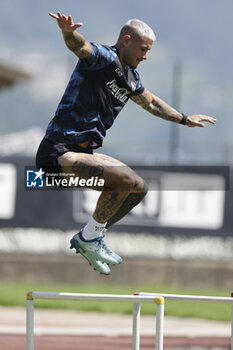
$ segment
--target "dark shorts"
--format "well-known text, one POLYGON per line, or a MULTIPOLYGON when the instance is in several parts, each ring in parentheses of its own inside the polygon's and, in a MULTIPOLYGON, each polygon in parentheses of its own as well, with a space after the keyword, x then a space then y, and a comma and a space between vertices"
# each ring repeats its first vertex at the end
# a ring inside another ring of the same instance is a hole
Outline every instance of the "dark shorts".
POLYGON ((59 173, 62 172, 61 166, 60 165, 58 161, 58 157, 59 157, 65 153, 68 152, 84 153, 93 154, 93 149, 89 146, 85 148, 81 147, 77 145, 68 145, 63 143, 55 142, 52 141, 47 139, 43 139, 41 142, 36 155, 36 165, 37 169, 43 168, 42 169, 46 172, 50 173, 51 172, 55 172, 59 173))

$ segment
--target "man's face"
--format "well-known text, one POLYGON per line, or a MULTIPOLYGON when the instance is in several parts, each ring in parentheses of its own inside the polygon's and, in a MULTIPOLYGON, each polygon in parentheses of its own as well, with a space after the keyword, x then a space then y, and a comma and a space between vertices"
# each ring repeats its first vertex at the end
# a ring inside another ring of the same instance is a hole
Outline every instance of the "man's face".
POLYGON ((125 46, 123 56, 123 64, 129 66, 133 68, 137 68, 138 64, 142 61, 147 59, 148 57, 148 51, 151 49, 153 42, 151 39, 145 37, 140 39, 134 39, 130 37, 125 43, 125 46))

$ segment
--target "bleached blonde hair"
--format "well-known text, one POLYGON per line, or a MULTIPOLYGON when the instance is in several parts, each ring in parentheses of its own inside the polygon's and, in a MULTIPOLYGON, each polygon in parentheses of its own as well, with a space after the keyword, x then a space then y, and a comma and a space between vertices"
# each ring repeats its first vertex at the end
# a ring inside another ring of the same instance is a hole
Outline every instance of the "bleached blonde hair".
POLYGON ((129 19, 122 28, 120 33, 120 37, 121 36, 128 34, 132 35, 137 36, 140 38, 145 37, 150 39, 153 41, 157 40, 154 32, 151 27, 150 27, 144 22, 138 19, 129 19))

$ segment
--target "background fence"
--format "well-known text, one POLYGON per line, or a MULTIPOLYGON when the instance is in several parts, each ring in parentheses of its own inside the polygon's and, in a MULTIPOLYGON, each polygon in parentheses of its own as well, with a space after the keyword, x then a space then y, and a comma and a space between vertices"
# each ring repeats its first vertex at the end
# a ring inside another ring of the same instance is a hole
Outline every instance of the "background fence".
MULTIPOLYGON (((129 232, 142 232, 193 235, 207 235, 230 236, 233 232, 233 219, 231 212, 233 201, 233 192, 231 188, 233 177, 229 167, 219 166, 214 167, 190 166, 133 166, 134 170, 146 180, 150 190, 144 200, 128 215, 116 225, 114 225, 114 230, 129 232)), ((99 193, 95 191, 87 190, 62 189, 54 188, 26 188, 26 169, 35 169, 34 159, 23 157, 8 158, 0 158, 0 227, 28 227, 57 228, 63 230, 69 230, 81 228, 92 213, 99 193)))

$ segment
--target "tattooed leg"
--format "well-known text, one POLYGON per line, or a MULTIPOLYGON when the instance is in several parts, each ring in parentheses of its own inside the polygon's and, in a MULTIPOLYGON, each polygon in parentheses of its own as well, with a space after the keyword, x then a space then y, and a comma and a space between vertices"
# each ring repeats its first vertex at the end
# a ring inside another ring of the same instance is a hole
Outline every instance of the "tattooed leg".
POLYGON ((106 228, 108 228, 120 220, 125 216, 137 205, 141 202, 146 195, 148 190, 147 185, 145 184, 142 192, 140 193, 130 193, 128 197, 125 199, 123 203, 112 217, 107 221, 106 228))
POLYGON ((93 177, 103 177, 104 170, 104 166, 103 166, 99 164, 91 164, 84 160, 76 160, 72 165, 72 171, 77 175, 85 179, 87 179, 93 177))
POLYGON ((61 156, 58 160, 62 168, 67 170, 71 169, 77 176, 87 179, 93 176, 101 176, 104 180, 104 188, 97 202, 96 208, 93 215, 89 220, 85 227, 71 239, 71 248, 75 248, 77 253, 81 253, 89 262, 92 266, 100 272, 105 274, 109 274, 110 270, 107 264, 121 264, 122 258, 111 250, 103 241, 102 233, 106 224, 117 212, 131 192, 141 192, 140 188, 140 184, 135 173, 128 167, 118 163, 109 157, 100 156, 97 154, 92 155, 80 153, 67 152, 65 155, 61 156))
POLYGON ((64 155, 58 158, 63 169, 66 169, 66 173, 72 172, 76 174, 76 176, 87 179, 93 176, 98 176, 104 179, 105 181, 104 189, 100 196, 93 216, 96 221, 100 223, 105 223, 116 213, 130 193, 131 192, 141 192, 140 186, 142 186, 137 179, 134 172, 124 164, 117 161, 110 157, 97 154, 92 155, 79 153, 68 152, 64 155))
POLYGON ((123 201, 129 196, 129 192, 121 191, 103 191, 98 200, 95 211, 93 216, 96 221, 100 223, 106 223, 118 210, 122 205, 123 201))

